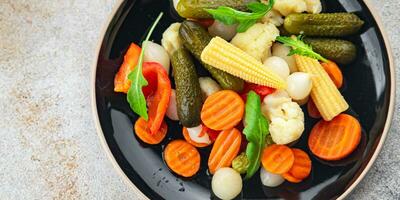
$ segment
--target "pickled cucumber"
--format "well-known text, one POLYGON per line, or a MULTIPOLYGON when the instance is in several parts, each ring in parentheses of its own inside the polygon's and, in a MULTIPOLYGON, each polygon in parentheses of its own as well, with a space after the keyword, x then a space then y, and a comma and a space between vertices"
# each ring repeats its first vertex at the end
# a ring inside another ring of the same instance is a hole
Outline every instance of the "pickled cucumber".
MULTIPOLYGON (((191 21, 184 21, 181 25, 179 32, 182 39, 185 47, 201 62, 201 54, 203 50, 208 44, 212 38, 205 28, 204 28, 195 22, 191 21)), ((223 89, 228 89, 240 92, 243 88, 244 81, 240 79, 225 72, 215 68, 208 64, 202 63, 204 67, 208 70, 214 79, 220 84, 223 89)))
POLYGON ((358 32, 364 23, 357 15, 350 13, 324 13, 320 14, 292 14, 286 17, 284 21, 284 28, 291 34, 303 34, 307 36, 345 36, 354 34, 358 32))
POLYGON ((200 125, 200 114, 202 106, 202 95, 195 67, 190 54, 186 49, 182 47, 174 52, 172 56, 171 61, 173 69, 176 88, 176 94, 177 108, 178 116, 180 121, 184 127, 194 127, 200 125))
POLYGON ((320 54, 324 57, 328 59, 336 62, 340 64, 348 64, 352 62, 356 57, 357 52, 356 47, 354 44, 348 41, 344 40, 335 39, 315 38, 304 38, 304 42, 311 45, 312 46, 314 51, 320 54))
POLYGON ((177 11, 180 16, 184 18, 196 18, 194 19, 203 18, 211 18, 211 15, 203 9, 214 9, 220 6, 226 6, 234 8, 240 10, 246 10, 246 4, 255 0, 180 0, 177 5, 177 11))

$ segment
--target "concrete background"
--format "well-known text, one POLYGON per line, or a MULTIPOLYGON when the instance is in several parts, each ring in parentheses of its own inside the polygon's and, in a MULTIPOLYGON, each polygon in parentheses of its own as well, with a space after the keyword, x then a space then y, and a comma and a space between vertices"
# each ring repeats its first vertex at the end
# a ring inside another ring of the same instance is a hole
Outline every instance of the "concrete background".
MULTIPOLYGON (((90 102, 90 69, 96 44, 103 25, 116 2, 115 0, 0 0, 0 199, 136 199, 134 194, 115 171, 102 150, 92 120, 90 102)), ((396 104, 396 112, 391 130, 383 149, 372 169, 348 199, 400 199, 400 137, 397 133, 400 129, 398 111, 400 107, 396 104)), ((372 0, 382 18, 388 33, 396 64, 400 55, 399 18, 400 2, 397 0, 372 0)), ((400 69, 396 79, 400 80, 400 69)), ((400 92, 396 92, 399 98, 400 92)))

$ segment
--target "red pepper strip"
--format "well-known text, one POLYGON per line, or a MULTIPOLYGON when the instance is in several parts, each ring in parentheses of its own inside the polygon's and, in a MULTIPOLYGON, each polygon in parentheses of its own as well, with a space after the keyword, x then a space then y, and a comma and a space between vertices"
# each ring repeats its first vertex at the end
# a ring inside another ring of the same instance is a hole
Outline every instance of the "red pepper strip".
POLYGON ((142 89, 147 101, 148 111, 149 120, 148 121, 150 132, 152 135, 156 134, 162 124, 169 103, 171 92, 171 84, 167 73, 164 67, 162 67, 159 63, 153 62, 144 62, 143 65, 143 75, 147 81, 148 85, 142 89))
POLYGON ((189 19, 198 23, 205 28, 207 28, 211 26, 214 22, 214 19, 189 19))
POLYGON ((256 93, 260 96, 261 100, 265 98, 264 97, 275 92, 275 89, 269 87, 246 82, 244 86, 244 89, 241 95, 242 99, 246 101, 247 97, 247 93, 250 91, 254 91, 256 93))
POLYGON ((115 76, 114 81, 114 91, 117 92, 122 92, 127 93, 130 87, 131 83, 131 82, 128 78, 128 76, 135 67, 136 66, 141 52, 141 48, 137 45, 133 43, 132 42, 129 48, 124 57, 124 60, 119 70, 115 76))

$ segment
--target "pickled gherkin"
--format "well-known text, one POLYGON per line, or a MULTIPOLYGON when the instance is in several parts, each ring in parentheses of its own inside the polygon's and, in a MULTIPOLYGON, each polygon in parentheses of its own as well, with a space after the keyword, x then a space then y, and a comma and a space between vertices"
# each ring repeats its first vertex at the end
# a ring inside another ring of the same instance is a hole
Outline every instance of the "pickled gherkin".
POLYGON ((255 0, 179 0, 179 1, 176 8, 179 15, 184 18, 196 18, 194 19, 203 18, 211 18, 211 15, 203 9, 214 9, 220 6, 227 6, 238 10, 242 10, 242 11, 246 10, 246 4, 255 0))
POLYGON ((348 41, 344 40, 335 39, 317 38, 304 38, 304 42, 311 45, 314 51, 320 54, 324 57, 337 63, 342 64, 348 64, 352 62, 356 57, 357 53, 356 46, 352 43, 348 41))
POLYGON ((352 13, 324 13, 320 14, 292 14, 286 17, 284 21, 284 26, 285 30, 292 34, 303 34, 307 36, 332 36, 336 37, 352 35, 358 32, 364 23, 358 16, 352 13))
MULTIPOLYGON (((201 62, 201 54, 203 50, 208 44, 212 38, 205 28, 204 28, 195 22, 191 21, 184 21, 181 25, 179 32, 182 39, 185 47, 201 62)), ((213 67, 210 65, 203 63, 202 64, 206 70, 207 69, 215 80, 218 82, 223 89, 229 89, 234 91, 239 92, 243 89, 244 81, 237 77, 231 75, 223 71, 213 67)))

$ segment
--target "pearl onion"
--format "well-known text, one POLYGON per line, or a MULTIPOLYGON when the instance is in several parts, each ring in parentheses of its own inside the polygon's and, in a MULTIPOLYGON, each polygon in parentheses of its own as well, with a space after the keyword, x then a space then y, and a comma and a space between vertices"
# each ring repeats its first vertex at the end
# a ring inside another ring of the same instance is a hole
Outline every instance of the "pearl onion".
POLYGON ((289 66, 285 60, 281 58, 276 56, 271 56, 273 57, 268 57, 264 62, 264 66, 270 69, 276 73, 282 78, 285 80, 289 76, 290 72, 289 66))
POLYGON ((264 185, 268 187, 276 187, 280 185, 285 181, 283 177, 280 175, 271 173, 267 171, 262 167, 261 168, 260 173, 260 177, 263 184, 264 185))
POLYGON ((295 100, 301 100, 306 98, 310 94, 312 87, 312 82, 310 74, 301 72, 296 72, 292 74, 286 79, 287 84, 287 88, 286 90, 291 98, 295 100))
POLYGON ((242 188, 242 179, 239 173, 231 168, 219 168, 215 173, 212 179, 212 189, 214 194, 219 198, 225 200, 233 199, 241 192, 242 188))

